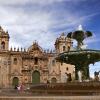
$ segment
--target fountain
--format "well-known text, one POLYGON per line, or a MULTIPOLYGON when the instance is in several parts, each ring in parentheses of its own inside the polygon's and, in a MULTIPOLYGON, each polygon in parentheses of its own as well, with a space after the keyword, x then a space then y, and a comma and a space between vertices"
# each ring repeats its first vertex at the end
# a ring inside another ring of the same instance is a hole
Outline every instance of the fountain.
POLYGON ((89 64, 94 64, 96 62, 100 61, 100 50, 83 49, 80 47, 84 46, 83 40, 88 37, 92 36, 92 33, 89 31, 84 31, 81 25, 79 26, 77 31, 68 33, 67 38, 75 39, 77 42, 77 49, 73 51, 67 51, 62 53, 58 55, 57 60, 61 62, 61 63, 65 62, 64 63, 75 65, 75 79, 78 80, 78 71, 80 71, 81 69, 83 76, 81 77, 85 80, 90 78, 89 73, 89 64))

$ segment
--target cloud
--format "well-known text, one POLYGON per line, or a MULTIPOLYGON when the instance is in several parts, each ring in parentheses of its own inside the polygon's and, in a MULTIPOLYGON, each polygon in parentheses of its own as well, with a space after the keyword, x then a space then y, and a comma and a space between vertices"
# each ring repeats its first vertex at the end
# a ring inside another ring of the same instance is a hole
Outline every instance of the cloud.
POLYGON ((54 39, 53 34, 49 33, 49 27, 51 26, 52 22, 51 17, 49 13, 39 11, 35 11, 33 14, 29 14, 29 16, 26 12, 25 14, 22 10, 20 11, 16 11, 10 10, 8 14, 8 9, 2 7, 2 9, 0 11, 2 15, 0 19, 1 20, 1 24, 6 31, 7 29, 9 33, 11 38, 10 39, 10 47, 13 46, 15 47, 16 45, 18 48, 18 44, 19 46, 23 45, 21 46, 31 45, 31 43, 35 40, 39 40, 40 44, 42 44, 42 46, 45 47, 43 44, 44 43, 46 43, 47 48, 48 46, 47 45, 51 44, 50 41, 54 41, 51 39, 54 39), (24 42, 22 41, 26 41, 26 43, 24 42), (7 18, 5 17, 6 15, 7 17, 7 18))
MULTIPOLYGON (((27 47, 31 45, 34 40, 37 40, 42 47, 45 48, 53 48, 54 50, 54 44, 55 40, 58 36, 60 34, 63 32, 67 32, 72 31, 72 29, 76 27, 80 24, 84 24, 87 20, 96 15, 96 13, 91 14, 83 16, 82 17, 81 13, 77 15, 74 11, 73 13, 69 10, 71 9, 66 9, 59 5, 60 3, 59 2, 70 2, 73 0, 48 0, 48 2, 45 1, 47 0, 24 0, 24 2, 21 0, 12 0, 9 2, 4 0, 0 0, 0 5, 3 5, 1 6, 0 7, 0 15, 1 13, 0 19, 1 25, 5 28, 3 29, 8 30, 9 33, 11 38, 10 39, 10 46, 17 47, 27 47), (52 10, 52 7, 48 5, 47 7, 48 7, 49 11, 45 7, 37 6, 34 9, 35 4, 43 5, 43 4, 47 5, 47 4, 51 4, 55 6, 57 6, 57 8, 54 7, 52 10), (22 5, 26 5, 25 6, 18 7, 20 6, 10 6, 13 5, 18 5, 16 4, 22 5), (32 9, 29 5, 28 7, 28 3, 31 3, 32 5, 32 9), (2 6, 5 5, 10 5, 9 7, 7 6, 2 6), (59 11, 58 9, 59 7, 59 11), (61 8, 63 9, 60 9, 61 8)), ((74 2, 80 2, 80 0, 74 0, 74 2)))
POLYGON ((78 2, 87 1, 85 0, 48 0, 48 3, 47 0, 23 0, 25 1, 21 0, 9 0, 11 1, 0 0, 0 5, 24 5, 29 3, 34 4, 45 5, 57 3, 66 2, 78 2))

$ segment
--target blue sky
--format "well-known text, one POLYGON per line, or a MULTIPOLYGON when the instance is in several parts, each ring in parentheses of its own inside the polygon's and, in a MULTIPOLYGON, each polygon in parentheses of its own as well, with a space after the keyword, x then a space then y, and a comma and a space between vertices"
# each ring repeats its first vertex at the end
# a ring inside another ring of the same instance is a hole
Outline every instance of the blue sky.
MULTIPOLYGON (((88 30, 92 32, 93 33, 93 37, 90 38, 85 40, 84 43, 88 45, 88 48, 95 49, 100 49, 99 43, 100 45, 100 38, 99 40, 100 34, 100 9, 100 0, 9 0, 11 1, 5 0, 0 0, 0 25, 4 27, 3 28, 9 32, 10 36, 10 47, 24 47, 28 48, 32 43, 33 41, 37 40, 43 49, 54 49, 54 43, 57 37, 59 37, 62 32, 65 32, 66 34, 71 31, 75 31, 80 24, 82 25, 84 30, 88 30)), ((92 76, 93 76, 93 72, 99 70, 100 63, 96 63, 93 67, 91 64, 90 71, 92 76)))

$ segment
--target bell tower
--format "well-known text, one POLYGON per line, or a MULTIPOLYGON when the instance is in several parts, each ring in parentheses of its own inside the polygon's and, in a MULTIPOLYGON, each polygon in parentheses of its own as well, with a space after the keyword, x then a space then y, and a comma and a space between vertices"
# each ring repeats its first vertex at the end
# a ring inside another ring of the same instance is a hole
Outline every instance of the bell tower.
POLYGON ((56 53, 61 53, 66 51, 70 51, 72 46, 72 40, 71 39, 66 37, 64 33, 62 33, 60 37, 56 39, 55 45, 56 53))
POLYGON ((9 36, 8 32, 5 32, 0 25, 0 50, 4 50, 4 51, 9 49, 9 36))

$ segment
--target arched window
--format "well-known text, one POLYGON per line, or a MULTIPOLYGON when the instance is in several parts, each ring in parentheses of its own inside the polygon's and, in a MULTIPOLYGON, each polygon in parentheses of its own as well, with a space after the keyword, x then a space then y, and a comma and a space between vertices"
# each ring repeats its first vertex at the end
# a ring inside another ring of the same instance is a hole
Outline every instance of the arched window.
POLYGON ((64 47, 63 45, 63 51, 67 50, 66 49, 65 45, 64 47))
POLYGON ((14 63, 16 66, 17 62, 17 58, 14 58, 13 64, 14 63))
POLYGON ((1 44, 1 49, 5 49, 5 43, 4 40, 1 44))
POLYGON ((39 58, 35 57, 34 62, 35 65, 39 64, 38 63, 38 59, 39 58))

